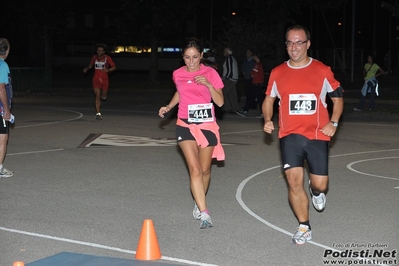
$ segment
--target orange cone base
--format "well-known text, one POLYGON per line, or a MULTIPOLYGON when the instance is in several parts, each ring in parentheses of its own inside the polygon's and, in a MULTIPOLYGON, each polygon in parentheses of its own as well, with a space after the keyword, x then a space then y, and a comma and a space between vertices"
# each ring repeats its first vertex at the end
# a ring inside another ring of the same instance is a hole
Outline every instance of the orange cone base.
POLYGON ((160 259, 162 255, 161 254, 153 222, 153 221, 149 219, 145 219, 143 223, 142 229, 137 249, 135 258, 139 260, 156 260, 160 259))
POLYGON ((13 266, 25 266, 24 262, 20 261, 15 261, 13 264, 13 266))

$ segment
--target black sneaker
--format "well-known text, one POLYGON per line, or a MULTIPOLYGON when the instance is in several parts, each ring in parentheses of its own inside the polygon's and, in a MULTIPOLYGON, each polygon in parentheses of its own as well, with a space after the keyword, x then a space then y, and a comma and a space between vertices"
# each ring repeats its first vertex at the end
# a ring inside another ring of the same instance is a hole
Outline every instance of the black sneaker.
POLYGON ((245 111, 236 111, 235 113, 240 116, 245 117, 247 116, 245 115, 249 112, 245 111))

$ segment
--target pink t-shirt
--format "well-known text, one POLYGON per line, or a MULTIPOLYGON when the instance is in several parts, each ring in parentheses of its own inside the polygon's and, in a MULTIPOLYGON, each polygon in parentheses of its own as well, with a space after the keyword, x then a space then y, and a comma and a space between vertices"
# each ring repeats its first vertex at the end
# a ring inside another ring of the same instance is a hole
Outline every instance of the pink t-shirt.
MULTIPOLYGON (((201 63, 199 71, 193 72, 188 72, 186 69, 186 65, 174 71, 172 78, 176 86, 179 96, 178 117, 182 119, 188 119, 188 105, 195 104, 202 104, 211 103, 211 94, 209 90, 206 86, 195 83, 194 77, 199 76, 203 76, 207 78, 214 88, 218 90, 224 87, 223 83, 219 75, 214 68, 206 66, 201 63)), ((212 105, 212 114, 215 118, 214 108, 212 105)))

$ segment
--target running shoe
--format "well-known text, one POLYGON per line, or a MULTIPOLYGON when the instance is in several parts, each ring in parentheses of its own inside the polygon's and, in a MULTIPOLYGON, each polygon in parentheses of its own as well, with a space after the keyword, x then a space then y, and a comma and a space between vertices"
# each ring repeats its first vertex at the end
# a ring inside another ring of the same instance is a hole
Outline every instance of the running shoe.
POLYGON ((210 215, 205 212, 201 212, 201 218, 200 216, 201 222, 200 229, 204 229, 213 227, 212 221, 210 215))
POLYGON ((308 226, 300 224, 295 233, 292 237, 292 243, 294 244, 301 245, 305 243, 306 241, 310 241, 312 238, 312 233, 308 226))
POLYGON ((14 174, 13 172, 5 168, 2 168, 0 171, 0 178, 8 178, 13 176, 14 174))
POLYGON ((320 193, 318 196, 314 196, 312 190, 311 186, 310 185, 310 179, 309 182, 309 188, 310 194, 312 198, 312 203, 314 207, 317 211, 321 212, 325 209, 326 203, 326 197, 324 193, 320 193))
POLYGON ((95 117, 96 120, 102 120, 102 116, 101 113, 97 113, 95 117))
POLYGON ((201 213, 196 203, 195 203, 193 211, 193 215, 194 219, 199 220, 201 219, 201 213))
POLYGON ((245 117, 246 117, 246 116, 248 112, 246 111, 240 110, 242 111, 236 111, 235 113, 240 116, 245 117))

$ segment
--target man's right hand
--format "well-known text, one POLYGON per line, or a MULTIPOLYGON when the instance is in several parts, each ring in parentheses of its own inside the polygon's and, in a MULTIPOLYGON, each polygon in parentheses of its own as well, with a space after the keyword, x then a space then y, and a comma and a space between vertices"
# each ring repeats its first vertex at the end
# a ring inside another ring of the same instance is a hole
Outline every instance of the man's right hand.
POLYGON ((270 121, 265 121, 264 126, 263 128, 266 133, 271 134, 274 129, 274 126, 273 121, 272 121, 268 120, 270 121))

